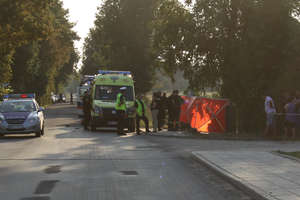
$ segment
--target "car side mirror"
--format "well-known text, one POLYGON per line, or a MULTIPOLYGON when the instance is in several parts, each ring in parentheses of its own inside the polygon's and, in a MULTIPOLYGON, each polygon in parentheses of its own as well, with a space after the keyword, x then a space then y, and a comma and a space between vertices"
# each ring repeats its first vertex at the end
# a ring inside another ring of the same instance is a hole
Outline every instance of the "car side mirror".
POLYGON ((44 107, 39 107, 38 112, 44 112, 45 108, 44 110, 44 107))

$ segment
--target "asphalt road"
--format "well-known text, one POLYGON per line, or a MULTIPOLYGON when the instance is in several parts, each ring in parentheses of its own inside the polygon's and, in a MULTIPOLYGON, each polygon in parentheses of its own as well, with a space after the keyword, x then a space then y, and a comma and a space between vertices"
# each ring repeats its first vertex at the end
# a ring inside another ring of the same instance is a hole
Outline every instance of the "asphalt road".
POLYGON ((49 107, 46 112, 46 127, 45 137, 37 138, 29 136, 8 136, 0 139, 0 199, 7 200, 116 200, 250 200, 251 198, 227 182, 193 159, 190 153, 189 142, 181 143, 182 138, 170 138, 164 137, 163 140, 156 136, 137 136, 133 134, 123 137, 118 136, 113 130, 99 130, 95 132, 88 132, 83 130, 77 117, 77 109, 65 104, 49 107))

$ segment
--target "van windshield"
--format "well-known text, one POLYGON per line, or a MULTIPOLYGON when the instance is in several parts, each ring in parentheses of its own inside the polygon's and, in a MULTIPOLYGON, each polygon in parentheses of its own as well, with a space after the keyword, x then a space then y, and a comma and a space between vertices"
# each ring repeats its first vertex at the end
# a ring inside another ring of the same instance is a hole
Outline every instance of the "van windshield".
POLYGON ((110 101, 116 101, 117 94, 120 92, 120 88, 122 87, 126 87, 126 90, 125 95, 126 101, 133 101, 134 97, 133 91, 133 87, 129 86, 114 86, 104 85, 106 86, 101 85, 97 85, 96 87, 95 94, 95 100, 110 101))

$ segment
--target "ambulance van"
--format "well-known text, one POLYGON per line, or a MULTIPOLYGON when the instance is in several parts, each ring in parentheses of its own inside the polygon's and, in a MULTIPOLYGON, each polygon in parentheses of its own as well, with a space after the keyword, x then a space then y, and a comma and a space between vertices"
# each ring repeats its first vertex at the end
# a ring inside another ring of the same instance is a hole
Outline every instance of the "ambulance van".
POLYGON ((120 87, 126 87, 125 97, 126 101, 127 111, 126 119, 127 123, 127 127, 130 132, 135 132, 135 115, 136 117, 135 108, 135 101, 134 82, 132 76, 130 72, 122 71, 106 71, 100 70, 98 75, 95 78, 92 86, 91 97, 91 102, 92 106, 91 113, 91 129, 94 131, 98 127, 117 127, 117 116, 115 108, 117 95, 120 91, 120 87))

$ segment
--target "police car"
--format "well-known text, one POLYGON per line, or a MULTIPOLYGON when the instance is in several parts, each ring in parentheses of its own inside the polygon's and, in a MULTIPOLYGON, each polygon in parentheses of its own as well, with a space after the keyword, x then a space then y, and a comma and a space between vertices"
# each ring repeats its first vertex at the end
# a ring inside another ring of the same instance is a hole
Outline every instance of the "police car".
POLYGON ((39 106, 35 99, 35 94, 10 94, 4 96, 4 101, 0 105, 0 135, 15 134, 26 134, 35 133, 36 137, 41 137, 44 133, 44 121, 45 121, 43 112, 44 108, 39 106))

